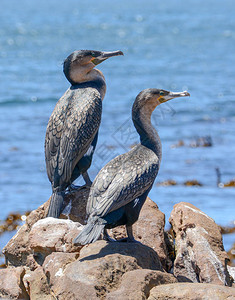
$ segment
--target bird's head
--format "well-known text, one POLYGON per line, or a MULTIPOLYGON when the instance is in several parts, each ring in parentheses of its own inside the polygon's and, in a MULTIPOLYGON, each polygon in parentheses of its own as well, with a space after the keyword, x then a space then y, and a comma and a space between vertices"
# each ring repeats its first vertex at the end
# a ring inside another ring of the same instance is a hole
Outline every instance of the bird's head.
POLYGON ((91 72, 94 67, 109 58, 115 56, 123 55, 123 52, 118 50, 118 51, 105 52, 92 50, 77 50, 79 51, 75 51, 71 54, 65 59, 64 64, 63 70, 65 75, 68 80, 72 85, 74 84, 83 82, 88 80, 89 78, 88 74, 91 72))
POLYGON ((136 99, 133 106, 133 112, 141 110, 145 115, 151 117, 151 115, 155 108, 162 103, 164 103, 170 100, 175 98, 182 97, 190 96, 190 95, 187 91, 179 92, 172 92, 161 89, 157 89, 151 88, 150 89, 146 89, 140 92, 136 98, 136 99))

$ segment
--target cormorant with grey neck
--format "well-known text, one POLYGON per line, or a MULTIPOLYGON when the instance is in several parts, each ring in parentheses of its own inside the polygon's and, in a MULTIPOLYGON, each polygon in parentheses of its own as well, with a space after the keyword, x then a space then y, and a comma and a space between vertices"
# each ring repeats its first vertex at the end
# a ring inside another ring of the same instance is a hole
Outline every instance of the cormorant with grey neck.
POLYGON ((88 219, 87 223, 81 232, 74 240, 74 244, 88 244, 96 241, 104 230, 105 239, 111 240, 106 230, 121 225, 126 225, 127 237, 126 241, 131 242, 135 241, 132 230, 132 226, 138 219, 142 207, 158 173, 162 156, 162 149, 160 137, 151 123, 151 117, 152 113, 157 106, 176 97, 180 97, 191 96, 187 91, 176 93, 153 88, 144 90, 138 94, 132 108, 132 119, 135 127, 140 137, 140 144, 136 145, 132 150, 124 154, 118 156, 112 160, 102 168, 96 177, 91 187, 87 205, 87 209, 88 219))

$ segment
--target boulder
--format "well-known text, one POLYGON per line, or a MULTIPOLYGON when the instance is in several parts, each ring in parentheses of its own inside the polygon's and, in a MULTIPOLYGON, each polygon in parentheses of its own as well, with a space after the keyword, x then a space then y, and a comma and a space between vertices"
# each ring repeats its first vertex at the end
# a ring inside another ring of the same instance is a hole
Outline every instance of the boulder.
POLYGON ((42 264, 46 256, 54 252, 68 252, 66 253, 75 252, 79 252, 82 246, 74 246, 73 240, 80 232, 83 226, 81 224, 68 220, 59 219, 51 218, 46 218, 36 222, 32 227, 29 236, 29 242, 28 247, 30 248, 39 264, 42 264))
POLYGON ((30 250, 28 248, 28 243, 29 229, 27 225, 28 224, 23 224, 17 232, 7 244, 3 249, 3 251, 2 251, 5 256, 6 264, 9 266, 13 266, 17 267, 18 266, 22 266, 27 264, 27 259, 30 254, 30 250))
POLYGON ((55 299, 51 293, 50 290, 45 273, 44 272, 42 267, 40 265, 35 271, 27 270, 23 278, 23 282, 30 299, 50 300, 54 300, 55 299))
POLYGON ((66 194, 64 200, 63 210, 61 215, 60 218, 69 219, 75 222, 78 222, 82 224, 85 224, 86 216, 86 207, 87 201, 89 194, 90 188, 88 187, 83 187, 78 190, 74 190, 69 193, 66 194))
POLYGON ((201 299, 206 300, 226 300, 224 299, 230 300, 235 299, 235 288, 227 287, 219 285, 212 284, 194 283, 174 283, 172 284, 168 284, 154 287, 151 291, 148 300, 166 300, 164 299, 173 300, 197 300, 201 299))
MULTIPOLYGON (((164 231, 165 223, 165 216, 159 209, 156 203, 155 203, 149 198, 147 198, 143 206, 138 220, 133 226, 133 233, 136 240, 149 247, 155 250, 158 254, 163 267, 166 271, 170 270, 172 266, 172 262, 170 258, 169 251, 167 247, 167 244, 165 240, 168 237, 164 231)), ((109 231, 112 238, 118 239, 126 237, 126 231, 124 226, 120 226, 113 229, 109 231)))
POLYGON ((173 228, 175 238, 176 258, 174 264, 174 274, 179 280, 184 281, 207 283, 212 283, 231 286, 232 281, 227 270, 227 266, 228 256, 224 249, 222 239, 220 228, 213 220, 200 210, 190 203, 181 202, 181 203, 175 205, 169 220, 173 228))
POLYGON ((81 249, 79 259, 64 266, 57 266, 55 271, 53 263, 50 267, 46 261, 50 259, 48 256, 44 263, 44 268, 50 283, 51 289, 58 299, 94 299, 99 298, 103 299, 109 292, 117 288, 121 281, 123 274, 133 270, 144 268, 146 269, 159 270, 163 271, 162 267, 157 254, 150 248, 141 244, 131 243, 109 243, 105 241, 97 241, 96 243, 85 246, 81 249))
POLYGON ((29 299, 23 284, 22 279, 25 273, 25 271, 24 267, 11 267, 4 269, 0 269, 0 295, 1 299, 29 299))
MULTIPOLYGON (((49 207, 51 197, 49 200, 36 209, 31 212, 27 218, 25 224, 18 230, 16 234, 8 243, 3 249, 3 253, 5 256, 7 266, 27 266, 35 268, 35 262, 32 256, 32 252, 29 246, 29 236, 31 229, 35 223, 40 220, 45 218, 49 207)), ((81 221, 80 223, 84 224, 85 216, 85 203, 89 193, 89 189, 85 188, 80 190, 69 193, 65 195, 64 208, 64 212, 62 213, 61 218, 66 219, 70 218, 75 221, 81 221)))
POLYGON ((117 290, 108 294, 106 298, 108 300, 137 300, 141 299, 143 300, 148 299, 150 292, 152 288, 158 285, 165 284, 176 283, 177 279, 171 274, 165 272, 146 269, 139 269, 131 271, 125 273, 122 277, 121 284, 117 290))
POLYGON ((56 279, 62 275, 67 265, 75 261, 79 257, 79 253, 69 253, 57 252, 53 252, 45 258, 45 260, 42 266, 45 274, 50 282, 56 282, 56 279))
POLYGON ((227 268, 230 276, 232 277, 234 283, 235 281, 235 267, 232 267, 228 265, 227 268))

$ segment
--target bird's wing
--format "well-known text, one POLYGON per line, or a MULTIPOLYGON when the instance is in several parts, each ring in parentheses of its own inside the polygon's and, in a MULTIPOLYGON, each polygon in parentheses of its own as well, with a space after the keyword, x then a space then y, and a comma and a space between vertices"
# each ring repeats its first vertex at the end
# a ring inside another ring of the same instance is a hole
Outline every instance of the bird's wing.
POLYGON ((49 180, 57 186, 69 183, 74 168, 77 163, 86 152, 95 136, 100 124, 102 108, 102 102, 99 94, 96 89, 74 91, 68 90, 62 98, 58 102, 49 120, 46 133, 45 146, 46 163, 49 180))
POLYGON ((111 161, 99 172, 92 185, 87 205, 87 213, 101 217, 106 215, 110 212, 119 208, 125 205, 143 194, 153 183, 158 172, 159 166, 159 159, 153 151, 143 146, 139 145, 127 153, 117 157, 111 161))

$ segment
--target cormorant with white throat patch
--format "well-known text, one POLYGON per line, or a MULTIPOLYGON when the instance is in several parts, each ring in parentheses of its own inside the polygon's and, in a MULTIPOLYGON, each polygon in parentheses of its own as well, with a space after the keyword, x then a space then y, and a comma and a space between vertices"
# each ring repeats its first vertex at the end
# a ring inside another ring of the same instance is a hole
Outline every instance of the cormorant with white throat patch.
POLYGON ((45 141, 45 154, 47 173, 52 186, 52 194, 47 217, 59 217, 64 199, 65 191, 78 176, 82 175, 87 185, 91 185, 90 179, 87 173, 88 168, 90 167, 92 158, 97 141, 102 111, 102 101, 105 95, 106 89, 105 78, 101 71, 94 67, 107 59, 114 56, 123 55, 122 51, 105 52, 89 50, 74 51, 64 62, 63 71, 71 86, 60 99, 57 103, 52 113, 47 126, 45 141))

